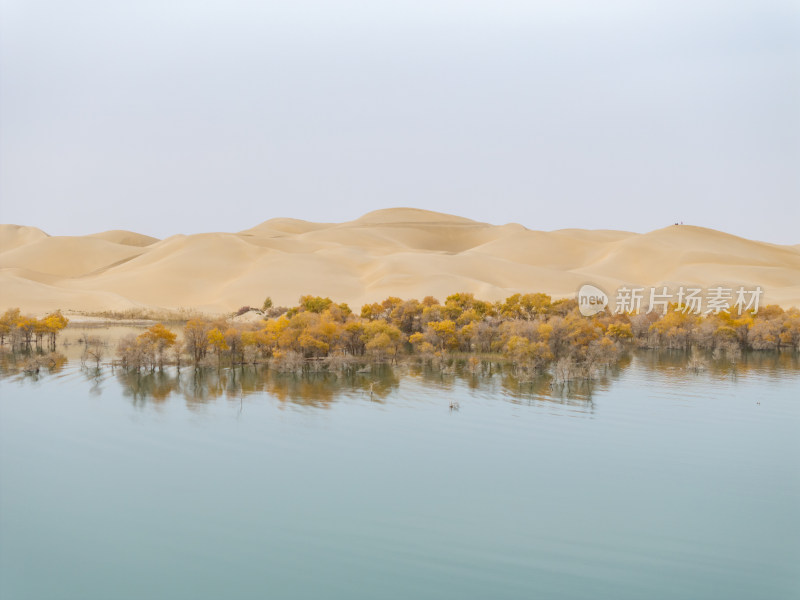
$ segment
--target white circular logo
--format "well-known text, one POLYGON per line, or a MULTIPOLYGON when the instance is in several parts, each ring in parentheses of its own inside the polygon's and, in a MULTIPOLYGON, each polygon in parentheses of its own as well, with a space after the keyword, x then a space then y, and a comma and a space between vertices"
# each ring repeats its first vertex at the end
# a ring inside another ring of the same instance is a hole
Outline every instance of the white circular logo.
POLYGON ((585 284, 579 289, 577 298, 579 310, 583 316, 591 316, 603 311, 608 304, 608 296, 601 290, 595 286, 589 284, 585 284))

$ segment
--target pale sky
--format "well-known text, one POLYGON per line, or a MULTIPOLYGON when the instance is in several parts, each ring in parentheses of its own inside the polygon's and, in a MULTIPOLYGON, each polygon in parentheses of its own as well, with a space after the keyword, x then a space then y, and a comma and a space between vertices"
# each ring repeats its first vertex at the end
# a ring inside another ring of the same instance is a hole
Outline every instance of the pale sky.
POLYGON ((425 207, 494 223, 518 222, 532 229, 595 228, 647 231, 682 221, 777 243, 800 244, 800 3, 795 0, 613 0, 509 1, 431 0, 137 1, 0 0, 0 222, 34 225, 52 234, 82 234, 121 227, 157 236, 206 231, 238 231, 278 215, 318 221, 347 221, 371 210, 395 206, 425 207))

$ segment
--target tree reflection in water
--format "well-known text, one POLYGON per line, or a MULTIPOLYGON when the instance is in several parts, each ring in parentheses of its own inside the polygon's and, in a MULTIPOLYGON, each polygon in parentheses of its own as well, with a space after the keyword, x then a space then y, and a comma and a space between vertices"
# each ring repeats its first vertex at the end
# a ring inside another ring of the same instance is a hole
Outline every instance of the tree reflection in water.
POLYGON ((337 400, 348 398, 384 403, 404 377, 414 378, 427 386, 449 390, 458 385, 480 394, 502 394, 505 400, 515 403, 552 402, 585 406, 591 405, 594 392, 608 390, 633 364, 648 376, 670 377, 678 385, 690 386, 695 377, 730 378, 756 372, 761 376, 775 376, 800 368, 800 354, 789 351, 753 351, 743 353, 735 363, 713 354, 670 350, 638 350, 623 356, 616 364, 601 370, 590 380, 575 380, 558 383, 550 373, 522 372, 509 363, 490 360, 453 359, 436 362, 406 362, 394 367, 387 365, 367 365, 342 372, 315 370, 296 372, 282 372, 265 365, 252 365, 221 369, 168 367, 162 370, 136 372, 110 366, 82 367, 58 353, 0 353, 0 378, 16 378, 22 381, 36 381, 40 378, 63 373, 68 366, 76 367, 91 384, 90 393, 100 395, 106 380, 113 377, 119 382, 125 395, 138 405, 162 403, 174 396, 181 396, 191 408, 223 398, 240 403, 245 396, 267 393, 281 403, 329 409, 337 400))
POLYGON ((61 372, 68 363, 67 357, 58 352, 41 352, 36 350, 25 352, 14 352, 2 350, 0 354, 0 378, 7 378, 22 375, 35 381, 40 377, 61 372))
POLYGON ((360 394, 374 401, 383 401, 399 383, 399 376, 388 366, 375 367, 368 373, 339 374, 322 371, 316 372, 290 373, 279 372, 262 365, 217 369, 169 368, 162 371, 140 372, 116 369, 116 375, 123 388, 125 395, 133 399, 134 403, 163 402, 173 395, 181 395, 189 406, 207 403, 222 398, 234 401, 253 394, 266 393, 285 403, 324 408, 330 407, 341 394, 355 395, 360 394))

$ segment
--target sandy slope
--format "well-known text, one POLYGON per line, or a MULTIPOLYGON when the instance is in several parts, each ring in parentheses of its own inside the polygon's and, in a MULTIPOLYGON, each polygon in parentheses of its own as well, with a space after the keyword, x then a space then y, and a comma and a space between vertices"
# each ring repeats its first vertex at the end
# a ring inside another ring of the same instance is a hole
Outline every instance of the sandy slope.
POLYGON ((279 304, 293 305, 301 294, 318 294, 349 302, 354 307, 392 295, 403 297, 445 296, 456 291, 470 291, 485 299, 501 299, 515 292, 543 291, 557 297, 573 296, 580 285, 593 282, 611 294, 621 285, 763 286, 767 301, 787 306, 800 304, 800 247, 767 244, 693 226, 671 226, 645 234, 594 230, 533 231, 517 224, 497 226, 433 212, 400 208, 375 211, 348 223, 314 223, 293 219, 271 219, 243 232, 178 235, 162 240, 126 231, 113 231, 82 237, 51 237, 36 228, 0 225, 0 309, 16 305, 30 311, 119 309, 140 306, 171 308, 192 307, 214 312, 231 311, 245 304, 259 305, 268 294, 279 304))
POLYGON ((141 247, 151 245, 159 240, 153 237, 125 230, 110 230, 104 232, 93 234, 87 237, 96 238, 106 240, 118 244, 141 247))

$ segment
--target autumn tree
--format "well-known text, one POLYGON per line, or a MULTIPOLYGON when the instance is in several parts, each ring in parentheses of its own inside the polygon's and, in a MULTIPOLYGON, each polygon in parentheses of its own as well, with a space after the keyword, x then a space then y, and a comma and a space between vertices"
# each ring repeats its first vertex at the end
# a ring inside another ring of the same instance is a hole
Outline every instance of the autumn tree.
POLYGON ((554 356, 548 344, 541 341, 532 341, 524 337, 518 336, 513 336, 507 341, 505 352, 516 364, 538 370, 554 359, 554 356))
POLYGON ((602 327, 597 323, 579 315, 571 314, 564 320, 567 330, 567 340, 569 344, 569 353, 573 359, 579 362, 586 361, 589 357, 589 345, 603 336, 602 327))
POLYGON ((121 361, 124 368, 137 371, 148 364, 148 360, 149 344, 140 336, 136 336, 131 334, 124 337, 118 342, 116 352, 121 361))
POLYGON ((423 310, 423 305, 415 299, 412 299, 401 303, 395 306, 390 315, 390 322, 401 330, 404 334, 409 335, 414 332, 421 331, 421 317, 423 310))
POLYGON ((19 334, 26 348, 30 349, 33 339, 39 325, 38 320, 32 317, 25 315, 20 315, 15 323, 15 327, 19 334))
POLYGON ((396 362, 397 356, 404 339, 402 331, 395 326, 381 319, 381 320, 372 321, 365 324, 363 337, 365 344, 365 348, 376 360, 381 360, 391 356, 392 360, 396 362))
POLYGON ((540 293, 528 294, 521 294, 517 293, 507 298, 500 306, 500 311, 503 316, 507 318, 531 320, 537 317, 542 317, 547 314, 552 305, 552 300, 549 295, 540 293))
POLYGON ((49 336, 50 347, 51 351, 55 351, 56 347, 56 342, 58 334, 68 325, 69 321, 61 312, 59 309, 53 313, 48 314, 42 321, 44 325, 46 334, 49 336))
POLYGON ((432 355, 436 350, 432 343, 427 339, 425 334, 421 332, 416 332, 409 337, 409 341, 415 352, 421 355, 426 356, 432 355))
POLYGON ((308 296, 302 296, 299 301, 299 310, 315 313, 320 313, 332 305, 333 303, 331 299, 326 297, 324 299, 323 297, 307 295, 308 296))
POLYGON ((670 305, 665 313, 649 326, 649 331, 654 332, 657 337, 655 341, 655 345, 670 348, 687 348, 691 342, 691 337, 697 318, 691 314, 678 309, 677 305, 670 305))
POLYGON ((35 341, 37 349, 41 349, 43 340, 48 333, 48 329, 44 321, 40 319, 34 319, 34 331, 35 341))
POLYGON ((564 317, 578 309, 578 304, 576 298, 563 298, 553 301, 550 305, 547 310, 548 315, 555 316, 560 316, 564 317))
POLYGON ((208 343, 217 355, 218 363, 218 368, 221 364, 221 358, 222 352, 227 351, 229 346, 225 336, 219 328, 215 327, 208 331, 207 338, 208 343))
POLYGON ((384 310, 380 303, 370 303, 362 306, 360 314, 361 318, 364 319, 370 320, 381 318, 384 310))
POLYGON ((431 334, 434 340, 433 344, 443 352, 446 350, 451 350, 457 348, 459 343, 456 334, 456 327, 454 321, 449 320, 430 322, 427 327, 427 331, 431 334))
POLYGON ((207 352, 209 343, 208 334, 211 328, 209 323, 201 319, 191 319, 186 324, 184 328, 184 343, 187 351, 192 358, 196 367, 205 356, 207 352))
POLYGON ((615 341, 627 341, 632 339, 633 337, 632 329, 630 323, 610 323, 607 328, 605 335, 615 341))
POLYGON ((365 326, 362 322, 353 320, 346 323, 341 330, 340 338, 343 350, 353 356, 363 356, 366 350, 365 335, 365 326))
POLYGON ((163 368, 164 354, 166 350, 174 346, 177 338, 177 334, 169 330, 166 326, 161 323, 157 323, 149 328, 148 330, 139 336, 144 344, 148 344, 152 347, 155 358, 159 368, 163 368))
POLYGON ((227 327, 224 333, 224 337, 229 349, 232 363, 234 363, 238 353, 241 362, 244 362, 244 357, 242 339, 242 333, 237 327, 227 327))
POLYGON ((495 318, 477 322, 468 326, 469 330, 462 334, 469 337, 470 348, 478 352, 487 353, 497 350, 496 344, 499 339, 498 325, 495 318))
POLYGON ((261 356, 265 356, 268 350, 268 338, 266 330, 263 329, 258 331, 243 331, 241 334, 242 356, 243 362, 251 362, 255 364, 257 357, 261 356))
POLYGON ((778 348, 781 343, 781 325, 780 321, 773 319, 757 319, 748 333, 748 343, 750 347, 756 350, 770 350, 778 348))
POLYGON ((800 350, 800 310, 793 308, 786 312, 782 320, 780 338, 782 345, 800 350))
POLYGON ((0 319, 0 345, 4 345, 7 338, 8 338, 13 346, 15 341, 17 330, 17 323, 20 318, 20 308, 12 308, 6 310, 0 319))
POLYGON ((263 330, 265 338, 266 347, 269 354, 273 354, 277 349, 289 345, 286 339, 291 337, 287 331, 291 320, 285 315, 282 315, 277 318, 268 320, 263 330))

